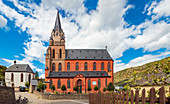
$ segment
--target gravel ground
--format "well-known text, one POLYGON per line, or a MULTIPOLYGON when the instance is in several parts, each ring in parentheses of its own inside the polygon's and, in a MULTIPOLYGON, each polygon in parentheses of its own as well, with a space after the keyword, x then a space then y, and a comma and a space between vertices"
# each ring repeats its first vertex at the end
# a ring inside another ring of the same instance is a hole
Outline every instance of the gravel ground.
POLYGON ((29 103, 27 104, 89 104, 88 101, 89 100, 52 100, 40 99, 34 94, 27 92, 15 92, 15 96, 17 100, 18 99, 20 94, 22 97, 23 99, 23 97, 27 97, 29 101, 29 103))

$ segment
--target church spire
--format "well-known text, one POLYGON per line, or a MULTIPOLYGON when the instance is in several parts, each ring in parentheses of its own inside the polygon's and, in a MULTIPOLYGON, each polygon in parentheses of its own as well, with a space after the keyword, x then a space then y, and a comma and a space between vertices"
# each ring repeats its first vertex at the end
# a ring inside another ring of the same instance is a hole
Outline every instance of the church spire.
POLYGON ((55 20, 54 32, 58 27, 60 34, 61 32, 61 25, 60 20, 59 11, 58 9, 57 13, 56 22, 55 20))

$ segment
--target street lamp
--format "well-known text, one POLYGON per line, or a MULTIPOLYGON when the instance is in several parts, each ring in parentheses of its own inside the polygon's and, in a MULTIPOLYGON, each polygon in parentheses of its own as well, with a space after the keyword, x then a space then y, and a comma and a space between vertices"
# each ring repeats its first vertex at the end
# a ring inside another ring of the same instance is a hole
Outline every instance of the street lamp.
POLYGON ((44 95, 45 93, 45 85, 46 83, 50 83, 50 81, 44 81, 43 85, 44 83, 44 95))

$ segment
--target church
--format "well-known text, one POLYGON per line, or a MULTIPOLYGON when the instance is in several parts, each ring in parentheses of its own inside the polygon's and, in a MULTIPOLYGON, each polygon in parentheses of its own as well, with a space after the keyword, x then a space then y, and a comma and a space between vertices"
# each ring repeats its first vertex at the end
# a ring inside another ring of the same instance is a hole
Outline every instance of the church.
POLYGON ((48 82, 47 85, 46 92, 52 92, 52 90, 50 89, 52 85, 54 85, 57 92, 64 92, 61 90, 61 86, 64 85, 66 86, 66 92, 74 92, 73 88, 77 85, 78 89, 77 93, 88 93, 88 87, 91 87, 92 90, 89 92, 95 92, 94 87, 98 86, 100 91, 103 91, 103 87, 104 89, 111 81, 113 84, 113 77, 114 79, 113 72, 113 60, 109 53, 108 54, 107 48, 103 49, 66 49, 65 46, 65 35, 61 26, 59 12, 57 12, 57 15, 55 23, 54 29, 52 29, 51 36, 49 40, 49 46, 47 49, 45 61, 45 81, 48 82))

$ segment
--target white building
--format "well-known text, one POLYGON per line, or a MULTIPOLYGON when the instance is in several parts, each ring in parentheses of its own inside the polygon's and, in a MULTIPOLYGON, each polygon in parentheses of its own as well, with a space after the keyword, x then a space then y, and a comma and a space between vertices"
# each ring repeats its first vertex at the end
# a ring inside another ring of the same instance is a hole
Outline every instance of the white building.
POLYGON ((14 87, 25 86, 26 81, 27 82, 30 82, 32 78, 33 80, 34 78, 34 73, 30 66, 27 64, 16 64, 16 61, 14 61, 14 65, 10 66, 5 72, 5 78, 6 86, 10 87, 14 87))

